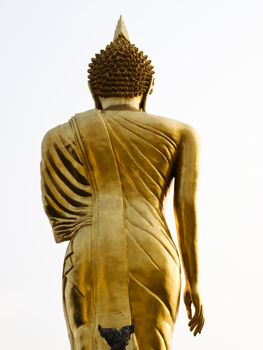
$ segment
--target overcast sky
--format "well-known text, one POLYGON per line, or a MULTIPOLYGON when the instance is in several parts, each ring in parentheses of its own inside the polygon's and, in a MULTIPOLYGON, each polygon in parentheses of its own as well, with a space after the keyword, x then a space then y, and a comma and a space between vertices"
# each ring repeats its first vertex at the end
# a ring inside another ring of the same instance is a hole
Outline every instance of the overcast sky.
MULTIPOLYGON (((177 119, 195 127, 200 137, 201 150, 198 207, 199 220, 200 286, 205 307, 206 323, 202 336, 194 338, 188 330, 185 309, 181 302, 174 338, 174 350, 192 349, 199 350, 259 350, 263 348, 262 334, 263 294, 262 269, 263 226, 262 222, 263 176, 262 154, 263 150, 262 126, 263 112, 262 94, 263 90, 263 0, 190 0, 152 1, 32 0, 0 0, 0 39, 1 153, 1 231, 0 348, 7 350, 19 349, 26 350, 69 349, 61 296, 61 272, 66 244, 55 245, 49 224, 42 207, 39 181, 40 144, 46 131, 60 123, 66 122, 75 113, 94 108, 87 88, 86 71, 91 57, 112 40, 119 14, 124 16, 131 42, 148 54, 156 70, 154 94, 148 100, 148 112, 177 119)), ((167 213, 169 224, 173 226, 172 210, 169 204, 167 213)))

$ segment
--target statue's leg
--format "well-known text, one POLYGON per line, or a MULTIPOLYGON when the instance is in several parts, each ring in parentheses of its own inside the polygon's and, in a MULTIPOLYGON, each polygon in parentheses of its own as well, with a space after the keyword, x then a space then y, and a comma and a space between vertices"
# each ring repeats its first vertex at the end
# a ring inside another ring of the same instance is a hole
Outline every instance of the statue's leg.
POLYGON ((75 350, 75 343, 73 334, 71 329, 70 326, 69 322, 68 317, 66 306, 65 299, 65 288, 67 283, 67 279, 66 276, 63 276, 63 302, 64 314, 66 322, 68 333, 69 338, 70 342, 71 350, 75 350))
POLYGON ((65 317, 69 332, 69 337, 72 350, 89 350, 91 349, 89 345, 91 338, 90 331, 90 327, 87 310, 89 309, 88 300, 87 295, 82 295, 80 291, 73 285, 69 282, 66 282, 65 291, 65 301, 64 305, 65 309, 65 317))
POLYGON ((66 254, 63 272, 63 294, 64 310, 69 336, 71 346, 71 350, 91 350, 90 318, 91 292, 90 282, 91 278, 91 263, 90 230, 87 226, 79 230, 79 231, 69 245, 66 254))
POLYGON ((176 252, 172 245, 149 236, 145 238, 141 231, 134 229, 131 235, 128 235, 129 266, 130 276, 129 282, 130 302, 132 322, 135 328, 135 336, 137 344, 139 350, 170 350, 173 330, 177 314, 180 296, 181 280, 179 260, 176 252), (167 250, 163 248, 166 243, 167 250))
POLYGON ((139 350, 170 350, 174 325, 179 304, 180 292, 180 281, 178 277, 178 283, 173 290, 174 294, 174 299, 172 303, 169 303, 169 297, 162 290, 160 294, 161 287, 155 288, 144 282, 138 276, 138 279, 132 276, 130 280, 130 290, 131 304, 132 322, 135 327, 135 334, 137 345, 139 350))

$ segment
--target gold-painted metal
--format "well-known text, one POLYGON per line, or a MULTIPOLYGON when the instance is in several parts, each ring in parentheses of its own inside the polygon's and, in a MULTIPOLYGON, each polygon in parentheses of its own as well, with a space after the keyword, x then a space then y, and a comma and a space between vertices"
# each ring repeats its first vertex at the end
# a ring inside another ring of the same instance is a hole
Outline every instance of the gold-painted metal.
POLYGON ((45 210, 52 226, 56 242, 69 241, 63 267, 63 296, 65 316, 72 350, 109 349, 97 330, 98 326, 119 329, 132 323, 136 330, 127 349, 164 350, 170 349, 172 333, 178 310, 181 285, 181 272, 179 256, 163 215, 163 202, 173 177, 175 179, 174 194, 174 205, 180 251, 186 279, 184 299, 190 321, 189 326, 195 335, 201 332, 204 322, 203 309, 198 288, 198 269, 195 203, 197 168, 197 144, 195 134, 191 127, 174 120, 147 114, 141 110, 141 102, 146 96, 129 98, 100 98, 101 109, 95 109, 76 115, 67 123, 58 126, 48 132, 43 140, 41 169, 43 201, 45 210), (191 312, 192 303, 195 311, 193 316, 191 312))

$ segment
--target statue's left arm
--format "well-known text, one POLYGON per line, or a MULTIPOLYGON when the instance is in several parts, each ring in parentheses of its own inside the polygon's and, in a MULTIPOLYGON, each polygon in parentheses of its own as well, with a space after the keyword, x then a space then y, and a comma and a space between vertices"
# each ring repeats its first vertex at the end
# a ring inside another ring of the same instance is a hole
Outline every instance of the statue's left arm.
POLYGON ((201 333, 204 323, 203 307, 198 287, 198 263, 197 240, 196 210, 195 203, 198 167, 198 142, 194 131, 189 127, 185 126, 182 131, 181 135, 181 139, 174 171, 175 175, 174 204, 175 214, 180 252, 185 273, 186 285, 184 293, 184 300, 186 307, 188 316, 190 320, 189 325, 190 329, 194 334, 201 333), (193 303, 195 311, 193 316, 191 308, 193 303))
POLYGON ((88 182, 81 157, 73 132, 69 123, 58 126, 47 133, 44 138, 42 144, 41 177, 42 198, 45 211, 50 221, 54 234, 54 238, 57 243, 69 240, 73 237, 80 227, 90 224, 92 219, 92 203, 91 188, 88 182))

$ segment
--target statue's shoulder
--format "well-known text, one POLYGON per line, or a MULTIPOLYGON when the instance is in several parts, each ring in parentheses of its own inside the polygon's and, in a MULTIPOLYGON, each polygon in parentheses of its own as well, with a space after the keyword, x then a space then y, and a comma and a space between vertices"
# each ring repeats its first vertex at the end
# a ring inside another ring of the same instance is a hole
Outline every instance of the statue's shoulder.
POLYGON ((69 122, 68 122, 58 125, 47 131, 43 138, 42 143, 42 149, 50 148, 56 144, 58 140, 64 140, 71 139, 72 137, 72 132, 71 127, 69 122))
POLYGON ((150 114, 146 114, 146 116, 145 120, 147 120, 152 126, 161 131, 162 131, 179 142, 183 138, 197 138, 195 129, 191 126, 176 119, 163 116, 150 114))
POLYGON ((75 114, 71 119, 70 117, 69 121, 62 124, 60 124, 47 131, 43 138, 42 145, 42 149, 54 145, 59 140, 63 142, 65 144, 70 144, 75 143, 75 137, 74 132, 72 128, 72 120, 75 119, 82 120, 92 115, 94 115, 95 111, 96 110, 90 110, 82 112, 75 114))
POLYGON ((89 110, 75 114, 70 120, 71 121, 77 121, 78 125, 80 122, 80 124, 84 122, 88 121, 93 117, 97 115, 97 109, 93 109, 89 110))
POLYGON ((96 109, 93 109, 85 111, 75 114, 73 118, 81 119, 85 119, 90 117, 96 115, 96 114, 98 110, 96 109))

